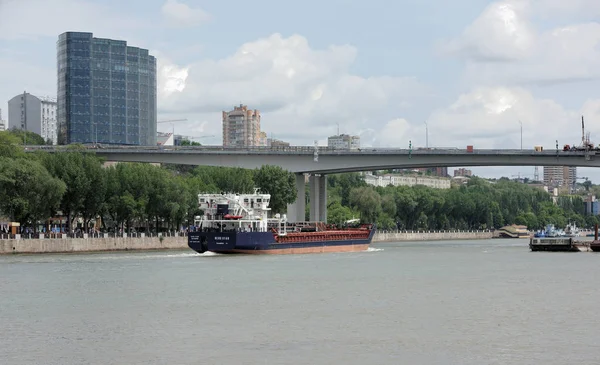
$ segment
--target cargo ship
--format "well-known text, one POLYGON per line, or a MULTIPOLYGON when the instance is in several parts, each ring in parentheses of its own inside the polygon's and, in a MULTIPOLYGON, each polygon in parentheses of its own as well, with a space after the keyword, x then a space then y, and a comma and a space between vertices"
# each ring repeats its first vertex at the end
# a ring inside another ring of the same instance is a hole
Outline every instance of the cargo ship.
POLYGON ((198 194, 199 208, 204 214, 195 218, 194 226, 188 234, 188 247, 199 253, 210 252, 227 254, 231 253, 246 254, 293 254, 367 251, 376 229, 374 224, 362 224, 357 220, 348 221, 339 226, 318 222, 288 222, 286 215, 277 214, 272 218, 268 218, 269 212, 270 194, 262 194, 256 188, 253 194, 198 194))

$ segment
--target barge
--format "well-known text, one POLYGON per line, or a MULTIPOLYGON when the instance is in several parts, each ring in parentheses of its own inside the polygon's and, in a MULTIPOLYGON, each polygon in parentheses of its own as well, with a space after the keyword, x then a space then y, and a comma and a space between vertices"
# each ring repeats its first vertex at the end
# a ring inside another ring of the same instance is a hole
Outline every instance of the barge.
POLYGON ((552 231, 548 228, 553 228, 553 226, 549 225, 545 233, 540 231, 530 238, 530 242, 529 246, 531 251, 571 252, 581 252, 600 251, 600 242, 598 239, 598 225, 595 226, 594 241, 587 241, 577 240, 573 237, 558 236, 552 233, 552 231))
POLYGON ((260 194, 256 188, 253 194, 199 194, 199 209, 204 213, 195 220, 194 229, 188 233, 188 247, 199 253, 210 252, 227 254, 231 253, 244 254, 292 254, 367 251, 376 230, 375 224, 362 224, 357 220, 349 221, 340 226, 318 222, 288 222, 286 216, 277 214, 272 218, 268 217, 269 211, 270 194, 260 194))

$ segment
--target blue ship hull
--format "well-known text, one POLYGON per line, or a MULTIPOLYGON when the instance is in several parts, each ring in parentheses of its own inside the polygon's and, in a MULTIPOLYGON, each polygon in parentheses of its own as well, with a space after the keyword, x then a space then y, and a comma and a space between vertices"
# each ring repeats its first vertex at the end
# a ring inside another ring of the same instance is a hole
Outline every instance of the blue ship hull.
POLYGON ((328 240, 280 243, 276 241, 273 233, 269 232, 190 232, 188 235, 188 246, 193 250, 199 253, 203 253, 208 251, 218 253, 245 253, 270 254, 303 253, 336 252, 363 251, 367 249, 371 242, 376 229, 372 229, 369 234, 368 238, 362 239, 332 240, 328 240))

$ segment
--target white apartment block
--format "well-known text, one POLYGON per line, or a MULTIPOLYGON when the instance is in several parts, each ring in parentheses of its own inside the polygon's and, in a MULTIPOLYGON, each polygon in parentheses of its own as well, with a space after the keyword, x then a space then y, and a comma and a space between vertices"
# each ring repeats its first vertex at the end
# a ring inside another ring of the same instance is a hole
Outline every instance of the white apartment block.
POLYGON ((337 149, 355 149, 360 148, 360 136, 352 136, 344 134, 337 135, 328 137, 328 146, 337 149))
POLYGON ((388 174, 375 176, 367 173, 364 177, 365 182, 370 185, 383 187, 391 185, 396 186, 411 186, 422 185, 433 188, 440 189, 449 189, 451 186, 451 180, 448 178, 440 178, 419 176, 403 175, 396 175, 388 174))
POLYGON ((0 109, 0 131, 4 131, 8 129, 7 124, 7 123, 3 118, 2 113, 2 109, 0 109))
POLYGON ((8 126, 11 128, 21 129, 36 133, 42 137, 47 141, 51 140, 53 144, 57 144, 57 105, 56 100, 48 98, 40 98, 25 92, 12 98, 8 103, 8 126))

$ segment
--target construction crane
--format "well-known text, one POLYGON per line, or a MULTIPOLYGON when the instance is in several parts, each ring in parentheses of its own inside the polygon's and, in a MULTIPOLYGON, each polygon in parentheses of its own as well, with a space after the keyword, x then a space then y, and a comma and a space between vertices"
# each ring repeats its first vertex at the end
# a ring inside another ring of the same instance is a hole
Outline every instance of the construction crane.
POLYGON ((533 174, 524 174, 518 173, 518 175, 511 175, 512 178, 516 178, 520 180, 521 179, 525 177, 535 177, 535 174, 531 175, 533 174))
POLYGON ((185 121, 189 120, 187 118, 183 118, 181 119, 177 119, 165 120, 157 121, 157 124, 162 123, 172 123, 172 131, 174 137, 174 123, 176 122, 185 121))
POLYGON ((195 136, 197 137, 189 136, 180 136, 182 141, 185 140, 191 141, 191 140, 207 138, 212 138, 217 136, 213 135, 205 135, 203 136, 195 136))

